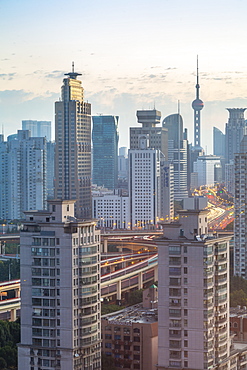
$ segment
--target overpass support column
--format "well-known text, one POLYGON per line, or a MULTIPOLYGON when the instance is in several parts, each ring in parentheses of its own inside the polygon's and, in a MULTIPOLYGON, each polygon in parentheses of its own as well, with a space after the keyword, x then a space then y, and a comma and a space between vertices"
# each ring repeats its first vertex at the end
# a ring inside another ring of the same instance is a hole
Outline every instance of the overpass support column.
POLYGON ((107 238, 104 238, 103 241, 103 253, 107 253, 108 251, 108 242, 107 238))
POLYGON ((11 314, 10 321, 16 321, 16 309, 11 309, 10 314, 11 314))
POLYGON ((142 272, 139 272, 138 275, 138 289, 143 289, 143 276, 142 272))
POLYGON ((154 269, 154 282, 157 282, 158 280, 158 266, 155 266, 154 269))
POLYGON ((117 282, 117 301, 121 301, 121 280, 120 280, 118 281, 117 282))

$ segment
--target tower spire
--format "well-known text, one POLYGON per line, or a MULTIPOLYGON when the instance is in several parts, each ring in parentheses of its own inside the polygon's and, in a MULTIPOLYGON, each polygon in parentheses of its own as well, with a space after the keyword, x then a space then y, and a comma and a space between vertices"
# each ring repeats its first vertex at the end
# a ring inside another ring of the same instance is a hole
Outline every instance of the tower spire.
POLYGON ((72 79, 76 79, 77 77, 78 76, 82 74, 80 73, 78 73, 74 71, 74 61, 72 61, 72 72, 66 73, 65 75, 72 79))
POLYGON ((203 109, 204 105, 203 101, 199 98, 199 91, 200 87, 199 82, 199 75, 198 58, 198 54, 197 56, 197 68, 196 86, 196 98, 192 103, 192 107, 194 111, 194 147, 199 148, 201 147, 200 138, 201 125, 200 118, 200 111, 203 109))

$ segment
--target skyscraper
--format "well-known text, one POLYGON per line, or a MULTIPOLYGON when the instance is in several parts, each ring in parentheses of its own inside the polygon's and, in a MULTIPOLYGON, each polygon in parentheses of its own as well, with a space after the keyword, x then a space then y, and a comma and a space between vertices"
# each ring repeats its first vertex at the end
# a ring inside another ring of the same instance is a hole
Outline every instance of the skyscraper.
POLYGON ((31 136, 34 137, 46 137, 46 139, 47 141, 51 141, 51 123, 50 121, 46 121, 28 120, 22 120, 22 130, 30 130, 31 132, 31 136))
POLYGON ((202 234, 208 234, 207 210, 192 210, 179 211, 179 218, 177 222, 163 224, 164 232, 164 237, 157 240, 159 254, 158 263, 159 296, 158 305, 158 370, 166 370, 175 368, 179 370, 186 369, 202 370, 207 369, 217 370, 230 369, 228 356, 230 351, 229 314, 229 237, 203 239, 202 234))
POLYGON ((174 168, 174 199, 180 201, 188 196, 188 148, 188 142, 183 137, 183 120, 181 114, 173 114, 166 117, 162 122, 162 126, 168 130, 168 158, 169 162, 173 164, 174 168))
POLYGON ((204 105, 203 101, 199 98, 199 91, 200 87, 199 82, 198 63, 198 56, 197 58, 197 74, 196 93, 196 98, 192 103, 192 107, 194 111, 194 148, 198 150, 199 149, 201 149, 201 120, 200 113, 204 106, 204 105))
POLYGON ((18 130, 17 136, 6 142, 3 141, 3 136, 1 136, 0 149, 0 218, 13 220, 23 218, 25 210, 46 209, 47 191, 46 183, 47 163, 47 154, 46 139, 43 137, 30 137, 30 131, 26 130, 18 130))
POLYGON ((225 129, 226 135, 226 145, 225 149, 226 153, 226 163, 230 163, 231 160, 234 160, 234 156, 235 154, 240 152, 240 145, 241 141, 243 138, 243 136, 247 134, 247 127, 244 115, 246 108, 227 108, 227 109, 229 113, 229 119, 225 129))
POLYGON ((213 127, 213 154, 218 156, 225 157, 225 134, 223 134, 223 132, 216 127, 213 127))
POLYGON ((23 370, 49 369, 66 370, 84 370, 101 369, 100 349, 100 257, 99 253, 100 243, 100 236, 95 227, 95 222, 78 220, 74 216, 74 201, 51 200, 49 204, 49 210, 43 211, 25 212, 26 218, 20 237, 21 249, 21 258, 20 262, 21 270, 21 342, 18 349, 18 369, 23 370))
POLYGON ((84 101, 84 90, 81 85, 81 81, 77 80, 77 76, 82 75, 74 71, 74 65, 71 72, 64 75, 69 76, 63 80, 62 93, 61 101, 55 102, 55 139, 56 143, 55 160, 55 199, 72 199, 76 200, 75 209, 75 213, 78 218, 87 219, 91 218, 91 105, 84 101))
POLYGON ((118 186, 118 142, 119 140, 118 123, 119 116, 93 116, 93 128, 92 132, 93 150, 93 183, 99 186, 103 186, 109 189, 116 189, 118 186))
POLYGON ((151 110, 141 110, 137 111, 137 115, 138 123, 142 123, 142 127, 130 127, 130 149, 139 149, 139 137, 142 135, 149 135, 149 143, 150 148, 157 149, 161 151, 165 156, 166 161, 168 157, 168 135, 167 130, 163 127, 157 126, 160 122, 161 116, 161 112, 155 109, 151 110))
POLYGON ((161 208, 160 199, 161 194, 160 191, 160 167, 161 157, 164 157, 160 150, 150 148, 148 144, 148 135, 143 135, 139 137, 139 149, 129 149, 129 186, 130 208, 130 215, 131 227, 132 229, 139 228, 151 228, 158 223, 160 216, 160 206, 161 208))

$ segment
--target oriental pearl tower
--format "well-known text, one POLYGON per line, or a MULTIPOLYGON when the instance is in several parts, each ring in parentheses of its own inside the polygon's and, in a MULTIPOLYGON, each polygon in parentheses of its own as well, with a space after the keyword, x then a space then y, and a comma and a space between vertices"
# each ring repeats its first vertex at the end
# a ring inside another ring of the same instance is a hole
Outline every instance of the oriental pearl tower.
POLYGON ((201 144, 200 139, 201 131, 200 112, 203 109, 204 105, 203 101, 199 98, 199 91, 200 87, 199 82, 198 63, 198 55, 197 58, 197 83, 195 87, 196 87, 196 98, 192 103, 192 107, 194 111, 194 149, 201 149, 201 144))

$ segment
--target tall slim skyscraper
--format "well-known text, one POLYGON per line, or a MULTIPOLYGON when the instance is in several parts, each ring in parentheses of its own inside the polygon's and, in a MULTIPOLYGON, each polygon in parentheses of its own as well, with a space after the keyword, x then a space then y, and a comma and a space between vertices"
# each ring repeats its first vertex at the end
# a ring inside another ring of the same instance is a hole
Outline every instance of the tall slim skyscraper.
POLYGON ((118 123, 119 116, 93 116, 93 128, 92 132, 93 150, 93 183, 99 186, 103 186, 109 189, 116 189, 118 186, 118 142, 119 140, 118 123))
POLYGON ((173 164, 174 168, 174 199, 179 201, 187 197, 188 195, 188 157, 187 149, 188 145, 188 141, 183 139, 183 120, 181 114, 173 114, 166 117, 163 121, 162 126, 168 130, 168 158, 169 162, 173 164))
POLYGON ((197 59, 197 74, 196 93, 196 98, 192 103, 192 107, 194 111, 194 148, 199 149, 201 148, 201 122, 200 113, 204 106, 204 105, 203 101, 199 98, 199 91, 200 87, 199 82, 198 61, 198 56, 197 59))
POLYGON ((101 340, 100 333, 100 236, 94 221, 77 220, 74 216, 74 201, 50 200, 48 211, 25 211, 26 219, 20 236, 21 250, 20 268, 21 272, 21 342, 18 347, 18 369, 23 370, 36 370, 40 369, 59 370, 101 370, 100 354, 101 350, 100 345, 101 340))
POLYGON ((74 72, 74 65, 71 72, 64 75, 69 76, 63 80, 62 93, 61 101, 55 102, 55 139, 56 143, 55 160, 55 199, 72 199, 76 200, 75 209, 75 213, 78 218, 85 219, 91 219, 91 124, 91 104, 84 101, 84 90, 81 81, 76 78, 81 74, 74 72))
POLYGON ((34 137, 46 137, 46 139, 47 141, 51 141, 51 123, 50 121, 46 121, 28 120, 22 120, 22 130, 30 130, 31 132, 31 136, 34 137))
POLYGON ((234 156, 235 154, 240 152, 240 145, 241 141, 243 138, 243 136, 247 134, 247 127, 244 115, 246 108, 227 108, 227 109, 229 113, 229 119, 225 129, 226 135, 226 163, 230 163, 231 160, 234 160, 234 156))

